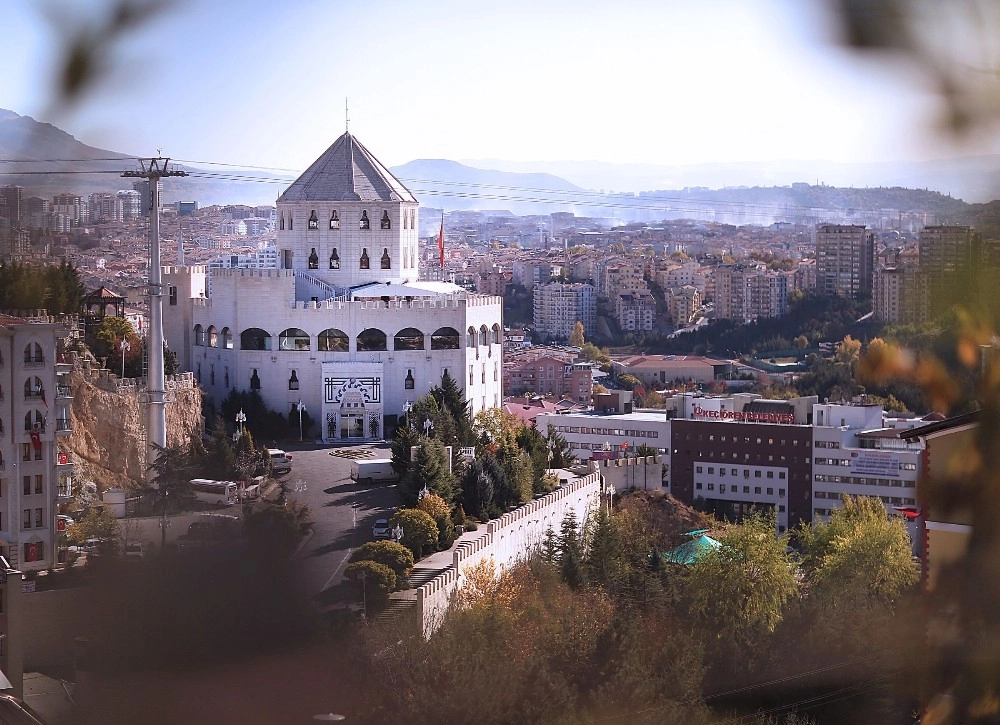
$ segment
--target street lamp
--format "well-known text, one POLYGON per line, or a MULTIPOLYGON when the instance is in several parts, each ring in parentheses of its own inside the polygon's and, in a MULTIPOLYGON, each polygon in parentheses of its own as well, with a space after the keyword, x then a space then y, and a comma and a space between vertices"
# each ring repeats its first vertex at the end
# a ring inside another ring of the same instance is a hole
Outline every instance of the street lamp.
POLYGON ((126 352, 130 350, 130 344, 124 336, 123 336, 121 344, 122 362, 122 378, 126 377, 125 376, 125 356, 126 352))
POLYGON ((434 425, 430 418, 428 418, 423 422, 423 427, 425 435, 429 437, 431 431, 434 427, 434 425))
POLYGON ((243 425, 247 419, 242 407, 236 416, 236 421, 239 427, 239 433, 242 438, 243 432, 243 425))
POLYGON ((404 533, 401 525, 397 523, 397 525, 393 528, 392 533, 392 539, 397 543, 401 543, 404 533))
POLYGON ((615 487, 613 483, 608 482, 606 485, 605 490, 608 500, 608 509, 609 515, 612 511, 613 503, 613 498, 616 491, 615 487))
POLYGON ((430 492, 426 484, 422 488, 418 493, 418 501, 421 500, 429 494, 430 492))
POLYGON ((305 407, 303 403, 300 398, 297 404, 298 411, 299 415, 300 431, 300 444, 303 439, 303 412, 305 412, 305 407))

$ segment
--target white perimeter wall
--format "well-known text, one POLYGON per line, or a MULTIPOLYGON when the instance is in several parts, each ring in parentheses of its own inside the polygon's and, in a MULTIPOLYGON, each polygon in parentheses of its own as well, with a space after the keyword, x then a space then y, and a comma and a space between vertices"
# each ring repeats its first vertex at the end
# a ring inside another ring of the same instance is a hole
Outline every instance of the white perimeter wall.
POLYGON ((549 528, 558 533, 565 515, 572 509, 581 527, 600 501, 602 483, 601 474, 595 471, 565 484, 558 489, 488 523, 486 534, 476 539, 458 545, 453 552, 452 567, 416 590, 418 614, 424 636, 429 636, 440 625, 456 594, 465 584, 465 571, 491 558, 495 566, 497 574, 530 556, 542 543, 549 528))

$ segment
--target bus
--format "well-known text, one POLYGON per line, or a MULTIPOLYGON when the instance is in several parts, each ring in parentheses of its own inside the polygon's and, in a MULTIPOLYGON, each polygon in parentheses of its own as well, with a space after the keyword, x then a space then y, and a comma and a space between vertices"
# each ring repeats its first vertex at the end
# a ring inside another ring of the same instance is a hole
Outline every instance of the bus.
POLYGON ((237 502, 239 498, 238 484, 230 481, 217 481, 206 479, 191 479, 190 485, 197 501, 222 506, 228 506, 237 502))

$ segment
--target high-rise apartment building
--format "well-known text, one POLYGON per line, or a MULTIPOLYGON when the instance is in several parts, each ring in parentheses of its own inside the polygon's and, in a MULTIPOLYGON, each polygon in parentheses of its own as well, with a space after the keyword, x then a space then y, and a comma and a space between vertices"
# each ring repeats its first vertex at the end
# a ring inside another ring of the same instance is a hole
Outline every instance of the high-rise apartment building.
POLYGON ((551 339, 567 339, 577 321, 582 322, 586 337, 596 333, 596 289, 588 284, 575 284, 551 283, 535 287, 533 319, 536 333, 544 340, 551 339))
POLYGON ((976 275, 981 259, 981 238, 971 226, 928 226, 921 231, 919 242, 919 267, 927 279, 927 291, 931 315, 935 315, 949 308, 956 302, 974 292, 976 288, 976 275))
POLYGON ((78 195, 69 193, 58 194, 53 197, 52 208, 53 213, 61 214, 68 218, 71 225, 76 225, 84 223, 88 220, 87 207, 84 203, 82 197, 78 195))
POLYGON ((0 217, 6 218, 9 222, 9 226, 15 227, 19 226, 26 215, 26 211, 24 203, 23 188, 15 185, 5 185, 0 187, 0 217))
POLYGON ((817 275, 817 292, 822 295, 861 299, 871 298, 875 257, 874 234, 868 232, 865 226, 824 224, 816 227, 817 275))
POLYGON ((45 569, 56 563, 57 523, 57 504, 72 498, 72 456, 61 447, 71 431, 69 365, 56 362, 56 340, 61 325, 46 317, 30 319, 0 315, 0 467, 0 554, 21 571, 45 569))
POLYGON ((892 249, 881 255, 874 274, 873 303, 873 312, 878 321, 896 324, 916 324, 925 320, 927 313, 927 296, 926 277, 921 271, 913 250, 892 249))

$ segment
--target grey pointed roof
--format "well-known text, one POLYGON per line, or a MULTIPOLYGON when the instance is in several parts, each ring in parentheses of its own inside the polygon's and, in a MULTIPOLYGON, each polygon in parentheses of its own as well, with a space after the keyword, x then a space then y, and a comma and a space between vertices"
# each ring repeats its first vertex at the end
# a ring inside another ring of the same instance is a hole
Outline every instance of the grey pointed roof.
POLYGON ((417 202, 411 192, 359 142, 349 132, 345 132, 279 197, 278 202, 311 201, 370 201, 417 202))

